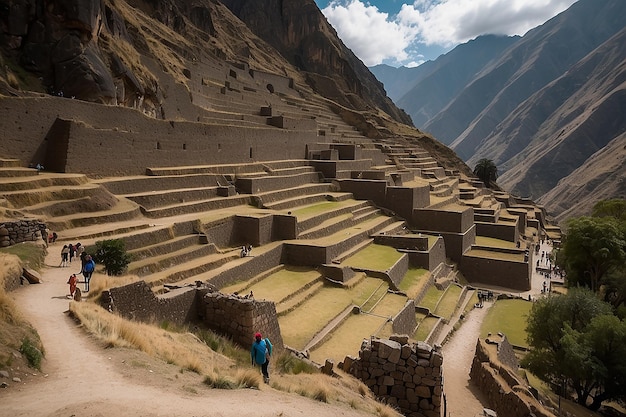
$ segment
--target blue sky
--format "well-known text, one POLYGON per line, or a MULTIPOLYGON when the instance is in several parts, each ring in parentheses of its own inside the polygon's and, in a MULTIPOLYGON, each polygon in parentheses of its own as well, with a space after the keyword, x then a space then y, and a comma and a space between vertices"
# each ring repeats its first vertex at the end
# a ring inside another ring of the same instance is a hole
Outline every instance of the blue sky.
POLYGON ((566 9, 578 0, 362 0, 315 0, 318 6, 346 45, 368 66, 383 63, 394 66, 416 66, 427 60, 433 60, 457 45, 485 34, 522 35, 566 9))

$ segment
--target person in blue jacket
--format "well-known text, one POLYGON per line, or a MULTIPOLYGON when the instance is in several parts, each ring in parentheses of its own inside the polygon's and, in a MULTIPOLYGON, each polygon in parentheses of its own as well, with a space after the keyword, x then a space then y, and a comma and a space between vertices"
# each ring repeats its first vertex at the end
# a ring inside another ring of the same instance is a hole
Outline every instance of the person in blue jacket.
POLYGON ((273 347, 269 339, 267 338, 263 339, 262 334, 257 332, 255 335, 255 340, 252 345, 251 350, 251 355, 252 365, 260 365, 264 380, 265 383, 269 384, 269 371, 268 369, 273 347))
POLYGON ((85 263, 82 269, 82 273, 84 277, 85 289, 86 292, 90 291, 89 290, 89 283, 92 275, 95 269, 95 262, 90 255, 85 255, 85 263))

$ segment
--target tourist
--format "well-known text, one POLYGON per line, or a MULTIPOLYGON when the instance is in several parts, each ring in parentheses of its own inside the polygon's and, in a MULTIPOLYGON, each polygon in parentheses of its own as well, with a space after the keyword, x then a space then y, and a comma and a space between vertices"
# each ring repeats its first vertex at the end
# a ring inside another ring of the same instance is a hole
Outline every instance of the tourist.
POLYGON ((77 288, 77 282, 78 282, 77 278, 75 274, 71 274, 69 278, 67 284, 69 284, 70 293, 70 297, 73 298, 77 288))
POLYGON ((82 270, 82 273, 84 277, 85 289, 86 292, 90 291, 89 290, 89 283, 92 275, 95 269, 95 262, 90 255, 85 255, 85 264, 82 270))
POLYGON ((255 335, 255 340, 252 345, 251 350, 251 355, 252 365, 260 365, 263 376, 264 382, 269 385, 269 371, 268 369, 273 347, 268 337, 263 340, 262 334, 257 332, 255 335))
POLYGON ((68 263, 68 258, 70 251, 68 245, 64 245, 62 249, 61 254, 62 259, 61 262, 60 267, 66 267, 68 263))
POLYGON ((69 262, 71 263, 75 255, 76 248, 75 247, 73 244, 69 244, 69 262))

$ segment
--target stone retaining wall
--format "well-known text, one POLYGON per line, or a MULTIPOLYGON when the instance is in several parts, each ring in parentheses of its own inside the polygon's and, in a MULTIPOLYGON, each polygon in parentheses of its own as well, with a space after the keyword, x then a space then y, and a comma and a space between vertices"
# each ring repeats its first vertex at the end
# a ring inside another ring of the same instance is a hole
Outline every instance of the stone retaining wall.
POLYGON ((250 347, 256 332, 261 332, 264 337, 269 337, 275 349, 283 349, 284 346, 277 318, 275 304, 271 301, 248 299, 232 295, 227 295, 217 292, 206 294, 203 299, 203 311, 204 323, 213 330, 219 333, 227 335, 236 343, 245 347, 250 347))
POLYGON ((0 247, 6 247, 25 242, 30 242, 42 240, 47 243, 46 225, 37 220, 20 220, 22 221, 6 222, 0 223, 0 247))
POLYGON ((125 286, 112 288, 103 294, 101 305, 109 310, 109 307, 127 319, 151 323, 167 321, 180 325, 189 322, 197 321, 199 317, 196 295, 197 289, 193 288, 182 290, 178 293, 167 298, 156 297, 145 281, 140 281, 125 286))
POLYGON ((205 287, 199 288, 190 287, 176 290, 163 297, 157 297, 143 280, 126 286, 112 288, 102 296, 101 305, 108 310, 113 311, 128 319, 151 323, 167 321, 178 325, 201 321, 209 328, 232 339, 236 343, 246 348, 252 343, 254 333, 259 331, 269 338, 277 349, 283 349, 283 343, 273 302, 256 300, 214 292, 205 287))
POLYGON ((401 334, 413 334, 417 326, 415 303, 414 300, 408 300, 402 310, 395 315, 392 320, 392 328, 394 333, 401 334))
POLYGON ((402 414, 408 417, 440 417, 443 392, 443 356, 426 343, 420 342, 413 344, 408 344, 408 337, 395 335, 389 340, 376 339, 364 341, 357 359, 346 357, 339 367, 364 382, 381 401, 399 408, 402 414))
POLYGON ((547 410, 535 399, 527 388, 527 383, 520 381, 514 371, 510 369, 495 358, 496 354, 492 354, 487 343, 479 339, 477 343, 475 356, 470 373, 471 381, 476 384, 487 400, 488 406, 500 416, 513 417, 524 417, 532 415, 539 417, 554 417, 554 414, 547 410))

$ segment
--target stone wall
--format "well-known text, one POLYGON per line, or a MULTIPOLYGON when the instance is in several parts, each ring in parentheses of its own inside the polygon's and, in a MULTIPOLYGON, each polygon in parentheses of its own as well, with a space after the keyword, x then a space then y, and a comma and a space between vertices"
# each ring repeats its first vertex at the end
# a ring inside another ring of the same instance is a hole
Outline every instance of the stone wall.
POLYGON ((486 341, 478 340, 475 355, 470 372, 470 377, 472 381, 484 395, 490 408, 497 412, 498 416, 515 417, 526 417, 532 415, 539 417, 554 417, 554 414, 544 408, 532 395, 527 387, 527 383, 519 379, 514 371, 495 358, 497 354, 492 352, 486 341))
POLYGON ((222 268, 213 276, 209 279, 210 283, 214 285, 218 288, 223 288, 223 287, 236 282, 242 279, 242 277, 253 277, 263 272, 273 268, 284 262, 282 261, 284 244, 276 244, 276 246, 260 252, 253 250, 252 256, 246 258, 236 265, 226 268, 222 268))
POLYGON ((41 240, 47 243, 46 225, 37 220, 20 220, 22 221, 2 222, 0 224, 0 247, 6 247, 25 242, 33 242, 41 240))
POLYGON ((468 282, 508 288, 519 291, 527 291, 531 289, 530 283, 531 271, 529 262, 498 259, 464 255, 460 264, 460 268, 468 282))
POLYGON ((517 242, 519 234, 518 226, 518 222, 511 223, 497 222, 499 223, 476 222, 476 234, 479 236, 489 237, 503 240, 511 242, 517 242))
POLYGON ((316 135, 316 131, 299 131, 296 136, 292 131, 267 127, 238 127, 190 122, 167 121, 150 118, 135 110, 118 106, 103 106, 82 101, 45 96, 39 97, 0 99, 0 108, 3 116, 0 120, 0 131, 11 131, 15 134, 0 141, 0 153, 7 157, 19 159, 25 164, 42 162, 49 171, 64 172, 79 172, 94 176, 137 175, 145 174, 146 167, 174 166, 176 161, 185 160, 187 165, 204 165, 299 159, 305 158, 306 144, 329 141, 316 135), (114 155, 101 149, 117 149, 114 155), (55 125, 57 119, 62 121, 55 125))
POLYGON ((353 194, 355 199, 360 200, 370 200, 379 205, 384 205, 386 200, 386 194, 387 184, 386 180, 348 179, 350 180, 340 180, 341 192, 349 192, 353 194))
POLYGON ((466 233, 473 224, 473 209, 470 207, 459 207, 455 210, 422 209, 418 208, 413 211, 413 216, 410 220, 412 225, 417 229, 421 231, 431 231, 443 233, 466 233))
POLYGON ((101 301, 103 307, 115 312, 128 319, 151 323, 166 321, 180 325, 187 323, 201 321, 209 328, 228 337, 245 348, 249 347, 255 332, 259 331, 269 338, 277 349, 283 349, 283 343, 273 302, 248 299, 232 295, 227 295, 217 292, 212 292, 207 288, 199 288, 189 287, 175 290, 163 297, 157 297, 144 281, 120 287, 116 287, 104 292, 101 301))
POLYGON ((439 237, 435 243, 426 251, 412 251, 408 252, 411 266, 427 269, 428 271, 432 271, 439 265, 446 262, 446 246, 443 237, 439 237))
POLYGON ((443 356, 429 345, 422 342, 409 345, 407 336, 392 336, 390 340, 383 340, 375 339, 364 342, 359 353, 359 359, 348 357, 338 366, 365 383, 379 400, 399 408, 402 414, 408 417, 440 417, 443 391, 443 356))
POLYGON ((203 299, 203 314, 204 322, 208 327, 217 332, 229 336, 236 343, 245 347, 250 347, 256 332, 261 332, 264 337, 269 337, 275 349, 283 349, 284 346, 277 318, 275 304, 271 301, 247 299, 232 295, 227 295, 220 293, 207 293, 203 299))
POLYGON ((417 326, 415 304, 414 300, 408 300, 402 310, 395 315, 392 320, 392 328, 394 333, 399 334, 413 334, 417 326))
POLYGON ((409 221, 412 219, 414 209, 428 206, 430 203, 430 188, 427 184, 423 186, 407 187, 386 187, 385 207, 393 211, 400 216, 409 221))
POLYGON ((199 300, 203 290, 199 290, 195 288, 186 288, 171 293, 166 297, 157 297, 144 280, 124 286, 111 288, 107 294, 103 294, 102 301, 103 307, 108 308, 109 304, 109 297, 112 298, 113 310, 127 319, 150 323, 154 322, 158 323, 166 321, 180 325, 190 322, 198 321, 200 317, 199 300))

